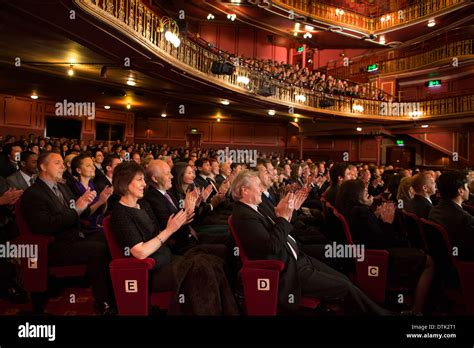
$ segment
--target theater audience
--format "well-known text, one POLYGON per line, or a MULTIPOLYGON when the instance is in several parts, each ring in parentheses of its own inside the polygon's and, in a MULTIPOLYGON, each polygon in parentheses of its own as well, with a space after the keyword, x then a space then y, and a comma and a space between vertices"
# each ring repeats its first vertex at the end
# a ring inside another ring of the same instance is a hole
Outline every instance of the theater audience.
POLYGON ((343 163, 336 163, 331 169, 329 173, 330 177, 330 185, 326 192, 325 197, 326 201, 328 201, 334 207, 336 203, 336 198, 338 190, 343 181, 349 180, 352 178, 352 174, 349 169, 346 163, 342 162, 343 163))
POLYGON ((474 216, 471 215, 462 208, 462 202, 469 200, 469 192, 467 173, 453 170, 443 173, 439 178, 438 183, 438 187, 441 197, 439 203, 430 210, 428 219, 445 227, 448 233, 452 245, 457 248, 459 260, 474 260, 474 216))
POLYGON ((3 148, 2 154, 0 156, 0 176, 6 178, 16 172, 19 168, 18 160, 20 162, 20 156, 22 149, 19 143, 11 142, 13 143, 7 143, 3 148))
POLYGON ((410 204, 410 203, 414 196, 412 184, 412 178, 410 177, 404 177, 402 178, 398 175, 393 175, 390 180, 394 181, 399 180, 399 183, 397 193, 397 206, 401 200, 402 204, 402 207, 405 207, 410 204))

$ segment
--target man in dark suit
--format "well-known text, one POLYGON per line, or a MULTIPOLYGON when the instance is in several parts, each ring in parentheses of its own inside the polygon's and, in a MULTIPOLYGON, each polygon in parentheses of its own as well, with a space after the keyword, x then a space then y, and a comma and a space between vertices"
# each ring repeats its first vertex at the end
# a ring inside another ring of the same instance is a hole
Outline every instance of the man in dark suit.
POLYGON ((104 162, 104 157, 103 153, 99 148, 95 148, 92 153, 93 155, 93 159, 95 167, 95 179, 101 176, 105 176, 105 171, 102 166, 103 160, 104 162))
POLYGON ((281 261, 286 265, 279 278, 279 309, 285 311, 293 311, 297 309, 302 296, 310 296, 324 299, 341 298, 346 299, 346 305, 351 305, 355 309, 362 312, 382 314, 390 313, 374 303, 356 287, 352 284, 347 277, 301 251, 295 240, 290 234, 293 227, 290 222, 295 203, 293 194, 289 194, 281 200, 275 210, 276 219, 273 219, 267 215, 264 209, 260 208, 262 190, 261 183, 256 173, 248 171, 242 171, 234 180, 232 184, 232 194, 235 202, 232 218, 235 231, 249 259, 256 260, 276 259, 281 261))
POLYGON ((441 197, 440 202, 432 208, 429 214, 429 220, 444 226, 447 231, 452 244, 458 249, 458 256, 460 260, 474 260, 474 216, 471 215, 462 208, 462 202, 469 200, 469 193, 467 173, 459 171, 449 171, 444 173, 439 177, 438 186, 441 197))
MULTIPOLYGON (((105 175, 100 175, 95 177, 93 182, 98 194, 99 194, 108 186, 112 187, 113 172, 116 166, 121 163, 120 159, 116 154, 111 154, 106 156, 102 163, 102 167, 105 175)), ((114 207, 121 198, 114 192, 109 198, 107 202, 107 210, 106 215, 110 214, 114 207)))
MULTIPOLYGON (((171 169, 165 161, 159 160, 152 160, 147 167, 147 174, 149 185, 145 191, 144 198, 149 204, 159 225, 163 227, 167 225, 169 218, 181 209, 185 209, 188 214, 188 219, 191 220, 194 216, 195 207, 197 196, 193 199, 192 197, 193 193, 188 193, 183 206, 181 208, 179 204, 173 196, 167 192, 172 186, 172 180, 171 169)), ((214 244, 205 244, 199 243, 204 236, 199 236, 190 224, 185 224, 169 238, 167 242, 174 254, 183 255, 187 251, 198 244, 209 252, 221 257, 225 258, 227 250, 226 246, 218 243, 225 242, 225 240, 214 240, 214 244)), ((213 241, 206 239, 205 243, 213 241)))
POLYGON ((6 178, 17 171, 19 168, 18 162, 19 162, 22 149, 19 143, 8 143, 3 147, 3 151, 0 157, 0 176, 6 178))
POLYGON ((216 176, 216 180, 217 188, 219 188, 222 183, 228 178, 231 172, 230 165, 228 162, 224 162, 220 164, 220 171, 219 175, 216 176))
POLYGON ((36 177, 37 171, 37 162, 38 156, 34 152, 28 151, 23 151, 20 156, 20 169, 11 175, 6 179, 8 186, 14 188, 18 189, 25 190, 33 184, 36 177))
POLYGON ((415 175, 412 179, 412 186, 415 192, 414 198, 408 202, 404 208, 407 211, 416 214, 418 217, 427 219, 431 210, 433 206, 430 196, 434 195, 436 192, 436 183, 433 176, 431 174, 424 172, 415 175))
POLYGON ((326 196, 325 199, 333 206, 335 206, 337 193, 342 182, 352 179, 351 173, 349 169, 347 164, 343 162, 339 163, 335 163, 330 170, 329 174, 330 176, 330 185, 326 192, 326 196))
POLYGON ((206 158, 200 158, 194 162, 197 169, 197 173, 196 177, 194 181, 196 186, 202 190, 206 188, 210 185, 212 186, 212 191, 209 196, 208 200, 212 199, 212 198, 218 191, 216 182, 210 177, 211 173, 211 168, 210 161, 206 158))
POLYGON ((110 314, 113 309, 113 299, 108 269, 110 258, 103 234, 99 233, 85 234, 80 227, 80 217, 86 217, 90 212, 89 205, 96 196, 96 192, 88 190, 77 201, 68 187, 61 183, 63 173, 65 169, 62 158, 59 153, 43 152, 38 159, 38 166, 39 174, 35 183, 24 192, 21 201, 23 213, 32 233, 54 236, 54 241, 48 245, 48 264, 52 266, 61 266, 83 264, 87 264, 87 273, 91 282, 93 294, 96 301, 96 309, 103 314, 110 314))

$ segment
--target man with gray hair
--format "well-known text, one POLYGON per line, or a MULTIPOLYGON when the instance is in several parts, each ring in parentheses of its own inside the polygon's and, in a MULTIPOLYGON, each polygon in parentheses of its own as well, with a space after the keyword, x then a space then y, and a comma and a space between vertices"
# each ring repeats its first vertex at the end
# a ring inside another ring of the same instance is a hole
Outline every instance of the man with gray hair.
POLYGON ((232 217, 232 224, 246 254, 252 260, 267 260, 274 259, 282 261, 285 265, 279 279, 279 310, 286 312, 293 311, 297 309, 302 296, 314 297, 323 299, 336 298, 342 298, 360 312, 388 315, 390 312, 383 309, 369 299, 362 291, 355 287, 347 277, 314 258, 303 253, 296 241, 290 234, 293 228, 290 222, 296 202, 294 193, 288 193, 278 204, 275 208, 275 215, 273 219, 259 206, 262 201, 263 188, 256 172, 244 171, 237 175, 232 184, 232 195, 235 202, 232 217))

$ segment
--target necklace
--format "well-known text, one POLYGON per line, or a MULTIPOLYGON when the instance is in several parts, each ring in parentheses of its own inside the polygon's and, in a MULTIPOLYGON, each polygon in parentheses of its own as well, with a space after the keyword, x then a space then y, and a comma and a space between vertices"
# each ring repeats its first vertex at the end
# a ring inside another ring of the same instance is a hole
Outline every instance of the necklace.
POLYGON ((133 206, 127 203, 126 203, 122 198, 119 202, 124 205, 131 208, 135 208, 140 209, 140 207, 138 203, 134 203, 136 204, 133 206))

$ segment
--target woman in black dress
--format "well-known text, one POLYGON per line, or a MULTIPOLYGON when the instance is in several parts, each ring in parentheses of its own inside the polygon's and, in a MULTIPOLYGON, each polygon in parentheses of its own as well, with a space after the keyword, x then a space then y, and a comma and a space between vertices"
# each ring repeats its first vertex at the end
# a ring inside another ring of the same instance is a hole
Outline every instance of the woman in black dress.
POLYGON ((350 227, 353 243, 362 244, 368 249, 387 249, 389 253, 388 285, 416 287, 412 311, 416 313, 422 312, 426 296, 430 288, 434 272, 433 260, 421 250, 407 247, 408 243, 402 239, 394 226, 395 206, 390 201, 383 204, 374 212, 369 208, 373 203, 373 197, 369 196, 368 189, 361 180, 350 180, 344 182, 339 189, 336 201, 336 207, 345 217, 350 227))
POLYGON ((176 282, 172 268, 172 263, 177 261, 178 256, 172 255, 171 251, 166 243, 167 239, 181 227, 187 220, 184 209, 169 218, 166 228, 160 231, 159 227, 152 217, 154 216, 145 201, 136 202, 143 197, 146 185, 144 172, 141 166, 132 161, 120 164, 114 169, 113 184, 114 190, 121 198, 111 214, 111 225, 113 233, 119 246, 136 258, 140 259, 151 258, 156 262, 149 275, 149 284, 151 292, 166 291, 172 291, 176 289, 176 282))

